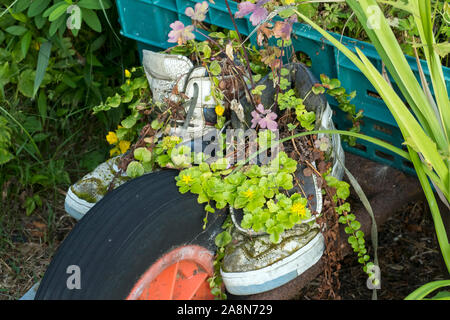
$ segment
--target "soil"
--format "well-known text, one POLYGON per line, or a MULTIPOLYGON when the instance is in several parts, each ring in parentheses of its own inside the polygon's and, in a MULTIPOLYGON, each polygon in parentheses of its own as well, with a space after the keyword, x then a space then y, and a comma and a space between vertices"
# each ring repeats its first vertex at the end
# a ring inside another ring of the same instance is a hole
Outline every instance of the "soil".
POLYGON ((57 248, 76 224, 76 220, 69 216, 64 210, 64 195, 59 193, 55 199, 49 200, 53 209, 49 209, 50 206, 46 206, 41 210, 37 211, 30 216, 27 216, 24 209, 19 206, 12 205, 6 208, 10 214, 4 215, 0 221, 0 231, 3 231, 0 237, 0 300, 16 300, 23 296, 30 288, 42 278, 57 248))
MULTIPOLYGON (((447 274, 439 249, 430 213, 426 202, 418 201, 407 205, 393 215, 379 228, 378 241, 378 254, 381 273, 381 289, 377 291, 377 299, 382 300, 397 300, 402 299, 419 287, 427 282, 446 279, 443 275, 447 274)), ((350 254, 341 262, 342 269, 339 274, 341 286, 338 292, 342 299, 353 300, 361 300, 372 299, 372 290, 368 289, 366 285, 367 277, 354 255, 350 254)), ((298 299, 314 299, 317 294, 317 289, 321 282, 321 275, 315 280, 299 292, 298 299)), ((373 257, 373 248, 369 239, 366 246, 373 257)))

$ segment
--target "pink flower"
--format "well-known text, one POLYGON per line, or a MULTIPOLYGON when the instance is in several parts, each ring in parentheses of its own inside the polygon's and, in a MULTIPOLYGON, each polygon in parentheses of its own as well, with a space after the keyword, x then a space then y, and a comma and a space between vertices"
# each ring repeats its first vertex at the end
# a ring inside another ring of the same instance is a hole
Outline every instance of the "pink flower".
POLYGON ((198 3, 195 5, 194 9, 190 7, 186 8, 185 13, 188 16, 193 20, 195 20, 201 22, 205 20, 206 18, 206 14, 208 11, 209 6, 207 1, 203 1, 202 3, 198 3))
POLYGON ((326 136, 324 136, 320 139, 316 140, 314 144, 315 148, 316 148, 324 152, 325 152, 329 149, 330 145, 330 139, 326 136))
POLYGON ((269 110, 265 110, 263 105, 259 104, 256 109, 256 110, 251 112, 252 117, 253 117, 251 121, 253 123, 252 124, 251 128, 255 128, 258 124, 262 130, 266 128, 272 131, 276 130, 278 126, 277 122, 275 121, 277 117, 277 114, 269 110))
POLYGON ((235 13, 236 18, 241 18, 251 13, 250 20, 251 21, 253 26, 255 26, 266 19, 268 15, 268 13, 267 9, 262 6, 271 0, 260 0, 255 3, 252 3, 248 1, 243 2, 238 5, 238 12, 235 13))
POLYGON ((192 40, 195 39, 195 35, 191 32, 194 30, 194 26, 191 25, 186 27, 184 25, 181 21, 176 21, 169 26, 173 29, 169 33, 169 37, 168 42, 173 43, 177 43, 180 45, 185 44, 188 40, 192 40))

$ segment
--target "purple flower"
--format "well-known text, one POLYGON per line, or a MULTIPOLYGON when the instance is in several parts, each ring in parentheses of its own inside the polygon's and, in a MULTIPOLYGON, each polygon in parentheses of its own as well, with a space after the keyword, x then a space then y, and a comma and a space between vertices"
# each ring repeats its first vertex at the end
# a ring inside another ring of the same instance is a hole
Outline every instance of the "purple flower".
POLYGON ((203 1, 202 3, 197 3, 194 8, 194 9, 190 7, 186 8, 185 13, 188 16, 193 20, 195 20, 201 22, 205 20, 206 18, 206 14, 208 11, 209 6, 207 1, 203 1))
POLYGON ((260 0, 255 3, 252 3, 248 1, 243 2, 238 5, 238 12, 235 13, 236 18, 241 18, 251 13, 250 20, 251 21, 253 26, 255 26, 266 19, 268 15, 268 13, 267 9, 262 6, 271 0, 260 0))
POLYGON ((169 33, 169 37, 168 42, 173 43, 177 43, 180 45, 185 44, 188 40, 192 40, 195 39, 195 35, 191 32, 194 30, 194 26, 190 25, 190 26, 185 27, 183 23, 179 21, 176 21, 169 26, 173 29, 169 33))
POLYGON ((256 110, 251 113, 252 117, 253 117, 251 121, 253 123, 252 124, 251 128, 255 128, 258 124, 262 130, 266 128, 272 131, 276 130, 278 126, 277 122, 274 120, 277 118, 277 114, 269 110, 265 110, 263 105, 259 104, 256 109, 256 110))

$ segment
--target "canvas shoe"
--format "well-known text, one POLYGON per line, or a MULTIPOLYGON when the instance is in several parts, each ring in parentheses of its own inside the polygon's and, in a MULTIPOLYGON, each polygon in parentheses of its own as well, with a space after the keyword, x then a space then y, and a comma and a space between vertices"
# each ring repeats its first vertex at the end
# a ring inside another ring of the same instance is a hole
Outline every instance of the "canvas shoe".
POLYGON ((211 94, 212 86, 205 67, 194 67, 191 61, 183 56, 158 53, 147 50, 143 50, 143 65, 153 97, 153 101, 162 103, 167 99, 176 101, 180 98, 172 93, 176 85, 178 93, 182 93, 188 98, 184 106, 187 118, 177 122, 177 126, 171 130, 170 135, 175 135, 181 137, 185 143, 192 143, 189 141, 198 140, 216 130, 214 126, 217 122, 217 117, 215 111, 215 104, 213 99, 208 99, 211 94))
POLYGON ((294 279, 318 262, 324 252, 324 240, 318 224, 304 223, 284 232, 281 236, 281 242, 275 246, 270 240, 268 235, 249 238, 248 236, 236 230, 232 233, 233 243, 226 248, 226 253, 221 271, 221 275, 228 292, 234 295, 250 295, 265 292, 281 286, 294 279))
POLYGON ((107 193, 111 183, 114 181, 112 188, 116 188, 128 180, 129 180, 125 173, 119 174, 118 162, 120 161, 120 156, 117 156, 106 161, 97 166, 94 170, 83 177, 77 182, 69 187, 65 200, 65 211, 74 218, 79 220, 107 193))
MULTIPOLYGON (((299 182, 303 181, 302 186, 303 192, 308 196, 308 205, 311 211, 317 214, 306 220, 283 233, 278 244, 271 243, 269 234, 262 232, 257 233, 252 230, 241 228, 241 223, 243 216, 242 210, 229 209, 234 227, 232 233, 233 242, 226 247, 223 264, 221 270, 221 275, 228 292, 235 295, 250 295, 272 290, 294 279, 315 264, 322 256, 324 249, 324 239, 318 225, 315 221, 317 216, 322 212, 322 194, 315 176, 305 177, 303 173, 305 166, 300 166, 295 174, 299 182)), ((297 186, 288 193, 301 192, 300 188, 297 186)))

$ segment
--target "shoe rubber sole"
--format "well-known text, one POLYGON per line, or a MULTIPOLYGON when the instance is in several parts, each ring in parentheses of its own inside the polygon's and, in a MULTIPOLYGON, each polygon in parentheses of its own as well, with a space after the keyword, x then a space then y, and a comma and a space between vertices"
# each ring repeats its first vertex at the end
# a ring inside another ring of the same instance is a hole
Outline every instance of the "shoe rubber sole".
POLYGON ((71 216, 77 220, 80 220, 95 204, 96 203, 91 203, 84 200, 75 195, 69 187, 65 200, 65 211, 71 216))

